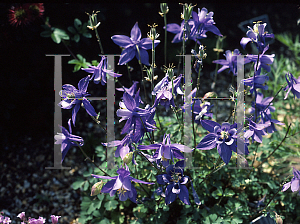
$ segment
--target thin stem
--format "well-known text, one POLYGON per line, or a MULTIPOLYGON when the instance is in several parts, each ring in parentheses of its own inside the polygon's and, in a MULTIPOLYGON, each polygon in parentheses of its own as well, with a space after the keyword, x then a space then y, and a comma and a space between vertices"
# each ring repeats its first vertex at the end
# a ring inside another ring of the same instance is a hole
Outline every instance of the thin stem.
POLYGON ((285 135, 281 142, 280 143, 273 151, 268 157, 259 164, 256 168, 260 167, 260 166, 270 158, 281 145, 285 140, 286 139, 290 128, 292 124, 290 123, 287 130, 285 135))
POLYGON ((106 175, 109 176, 111 175, 108 174, 97 165, 95 163, 93 160, 91 160, 83 150, 81 146, 76 142, 75 142, 80 149, 82 153, 83 153, 86 158, 87 159, 91 162, 101 171, 106 175))
POLYGON ((165 32, 164 48, 164 56, 165 64, 167 67, 167 22, 166 13, 164 13, 164 18, 165 32))
POLYGON ((70 54, 71 54, 74 59, 78 60, 78 59, 69 48, 66 44, 64 40, 62 40, 62 42, 67 49, 70 54))
POLYGON ((95 31, 96 36, 100 49, 101 54, 102 54, 103 56, 104 52, 101 42, 100 37, 96 28, 95 31))
POLYGON ((144 91, 145 98, 146 104, 148 103, 147 100, 147 96, 146 92, 145 81, 143 71, 141 60, 140 52, 138 47, 136 44, 136 48, 139 56, 139 60, 138 60, 140 67, 142 76, 142 80, 144 91))
POLYGON ((131 82, 131 78, 130 69, 128 63, 126 63, 128 73, 130 84, 131 82))
POLYGON ((200 76, 202 65, 200 65, 198 71, 197 85, 196 86, 197 88, 196 93, 196 97, 197 97, 199 92, 200 86, 200 76))

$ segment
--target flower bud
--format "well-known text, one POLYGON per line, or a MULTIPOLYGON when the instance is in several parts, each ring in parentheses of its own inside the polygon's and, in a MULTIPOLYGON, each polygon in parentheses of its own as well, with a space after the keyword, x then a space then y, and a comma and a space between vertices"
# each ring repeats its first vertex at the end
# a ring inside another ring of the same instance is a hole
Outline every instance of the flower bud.
POLYGON ((214 92, 208 92, 204 95, 203 100, 204 100, 208 98, 217 98, 217 94, 214 92))
POLYGON ((129 164, 132 160, 133 156, 133 152, 128 152, 130 153, 127 153, 123 159, 124 163, 129 164))
POLYGON ((153 41, 158 38, 160 34, 156 33, 156 28, 158 25, 154 23, 151 27, 151 25, 147 25, 152 28, 150 28, 150 33, 147 34, 148 38, 149 38, 153 41))
POLYGON ((101 181, 94 184, 91 190, 91 195, 89 196, 94 196, 99 194, 100 193, 104 183, 101 179, 101 181))

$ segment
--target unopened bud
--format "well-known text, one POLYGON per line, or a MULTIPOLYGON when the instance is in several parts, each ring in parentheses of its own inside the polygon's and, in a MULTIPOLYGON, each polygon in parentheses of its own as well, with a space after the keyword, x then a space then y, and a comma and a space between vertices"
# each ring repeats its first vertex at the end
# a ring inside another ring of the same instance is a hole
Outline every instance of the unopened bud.
POLYGON ((100 24, 100 22, 97 23, 97 13, 101 11, 98 11, 94 13, 94 10, 91 16, 89 13, 85 13, 89 16, 89 25, 87 27, 90 29, 95 30, 100 24))
POLYGON ((208 92, 204 95, 203 100, 204 100, 208 98, 217 98, 217 94, 214 92, 208 92))
POLYGON ((186 21, 188 21, 191 17, 193 9, 194 6, 190 3, 189 6, 187 3, 183 4, 181 3, 183 6, 183 12, 181 17, 186 21))
POLYGON ((133 152, 128 152, 130 153, 127 153, 123 159, 124 163, 129 164, 132 160, 133 156, 133 152))
POLYGON ((91 195, 89 196, 94 196, 99 194, 100 193, 102 188, 104 184, 105 183, 101 180, 100 182, 95 183, 92 187, 91 191, 91 195))

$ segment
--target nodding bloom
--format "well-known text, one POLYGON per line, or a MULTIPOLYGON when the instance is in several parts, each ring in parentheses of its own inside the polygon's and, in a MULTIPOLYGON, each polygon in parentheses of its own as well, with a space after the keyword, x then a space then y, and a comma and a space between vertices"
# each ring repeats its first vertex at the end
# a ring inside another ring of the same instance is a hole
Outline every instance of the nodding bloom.
POLYGON ((291 181, 283 185, 282 191, 285 191, 291 187, 291 189, 294 193, 295 192, 299 191, 299 196, 300 194, 300 171, 293 167, 293 174, 294 176, 291 181))
POLYGON ((162 142, 157 144, 145 145, 140 145, 139 144, 138 149, 143 150, 156 149, 156 151, 154 155, 153 156, 154 159, 161 159, 161 161, 169 161, 171 158, 174 162, 174 157, 180 159, 184 159, 184 155, 180 152, 188 152, 188 153, 193 151, 194 150, 184 145, 175 143, 171 144, 170 139, 170 134, 164 134, 164 137, 162 142))
MULTIPOLYGON (((120 91, 124 91, 122 92, 126 91, 130 96, 134 97, 137 91, 137 84, 140 82, 136 81, 133 81, 133 83, 131 87, 129 88, 124 87, 122 88, 116 88, 116 90, 120 91)), ((139 97, 139 102, 143 104, 145 103, 141 100, 141 97, 139 97)))
POLYGON ((76 89, 73 85, 67 84, 66 84, 61 87, 64 89, 59 92, 60 96, 64 98, 58 105, 63 109, 70 109, 74 106, 72 113, 72 118, 73 124, 75 127, 76 116, 82 103, 83 104, 87 112, 90 116, 97 116, 97 114, 94 109, 92 105, 90 103, 85 97, 91 95, 87 93, 87 89, 89 82, 89 76, 86 77, 81 79, 78 84, 78 89, 76 89))
POLYGON ((137 192, 133 184, 132 185, 132 181, 137 183, 146 184, 154 184, 154 183, 142 181, 134 178, 130 176, 130 172, 128 167, 126 164, 126 169, 122 168, 122 167, 117 170, 118 176, 111 177, 107 176, 101 176, 93 174, 90 174, 95 178, 107 179, 111 179, 113 180, 109 181, 102 187, 101 192, 104 193, 109 193, 111 197, 117 192, 120 201, 125 201, 129 198, 132 202, 136 203, 137 192))
POLYGON ((262 75, 255 75, 259 72, 257 71, 254 76, 247 79, 242 80, 241 83, 244 83, 244 85, 252 87, 250 89, 250 93, 253 94, 254 90, 255 92, 257 88, 262 88, 260 89, 267 90, 268 88, 268 86, 263 84, 270 78, 266 75, 268 74, 262 75))
POLYGON ((61 129, 62 133, 59 133, 53 137, 56 139, 55 145, 56 144, 61 144, 62 159, 61 162, 63 162, 64 158, 71 146, 77 146, 77 144, 73 142, 79 142, 79 144, 81 147, 84 143, 84 139, 83 141, 82 137, 78 136, 72 134, 71 121, 71 119, 69 119, 68 124, 69 128, 69 132, 68 130, 61 126, 61 129))
POLYGON ((267 24, 265 23, 261 24, 258 23, 254 24, 253 29, 252 28, 248 26, 249 29, 246 34, 249 37, 243 37, 240 42, 241 46, 245 49, 245 46, 251 41, 255 44, 260 53, 263 52, 264 48, 266 47, 265 44, 265 38, 274 38, 274 34, 267 34, 269 33, 265 32, 265 28, 267 24))
POLYGON ((101 60, 97 67, 95 66, 89 66, 89 68, 83 68, 81 69, 89 73, 93 73, 94 74, 90 77, 90 81, 93 80, 94 80, 94 84, 98 84, 100 81, 103 86, 107 82, 106 79, 106 74, 107 74, 113 77, 119 77, 123 75, 115 73, 111 70, 107 70, 107 59, 104 55, 103 57, 102 55, 101 60))
POLYGON ((271 122, 262 123, 258 124, 251 120, 252 119, 247 118, 249 122, 249 130, 246 131, 244 135, 244 137, 248 139, 250 137, 252 137, 252 141, 253 143, 255 139, 256 142, 262 143, 262 136, 267 134, 264 130, 265 128, 270 126, 271 124, 271 122))
MULTIPOLYGON (((141 39, 141 31, 139 27, 138 28, 138 23, 136 22, 131 31, 131 37, 130 37, 123 35, 115 35, 111 37, 112 41, 116 44, 123 48, 124 48, 120 57, 119 63, 117 64, 122 65, 129 62, 130 61, 135 57, 143 64, 150 66, 149 65, 149 56, 146 50, 152 49, 152 40, 149 38, 145 38, 141 39)), ((154 40, 154 42, 155 48, 160 42, 160 40, 154 40)))
MULTIPOLYGON (((231 72, 233 73, 233 75, 237 76, 237 56, 241 54, 238 49, 236 49, 233 51, 227 50, 224 55, 227 58, 225 59, 214 60, 213 63, 219 64, 223 66, 218 70, 218 74, 219 73, 229 68, 230 69, 228 72, 228 73, 231 72)), ((244 60, 244 64, 246 64, 250 62, 251 60, 247 57, 245 57, 244 60)))
POLYGON ((284 99, 286 99, 290 91, 293 93, 294 97, 295 99, 295 97, 300 98, 300 77, 299 75, 298 79, 294 78, 294 76, 290 73, 286 73, 285 77, 286 77, 287 84, 288 84, 284 89, 284 91, 288 91, 287 92, 284 99), (289 77, 289 81, 288 79, 289 77))
POLYGON ((218 152, 222 159, 227 165, 231 159, 232 151, 236 152, 237 127, 236 123, 232 125, 226 122, 225 122, 221 125, 216 122, 209 120, 203 120, 202 119, 201 124, 204 128, 210 132, 210 133, 205 136, 200 142, 197 146, 196 148, 203 150, 209 150, 217 146, 217 148, 218 152))
MULTIPOLYGON (((166 174, 161 174, 156 176, 157 182, 162 185, 167 185, 166 189, 165 187, 165 192, 163 193, 162 187, 158 188, 156 191, 156 193, 160 194, 165 197, 165 201, 166 205, 168 205, 172 203, 177 197, 178 196, 181 201, 186 204, 190 205, 189 196, 188 190, 186 186, 185 186, 190 179, 188 176, 184 176, 183 171, 184 173, 184 161, 182 160, 178 162, 174 165, 169 165, 166 169, 166 174)), ((194 198, 195 202, 197 205, 201 205, 201 203, 195 190, 194 189, 192 181, 191 180, 191 185, 194 198)))

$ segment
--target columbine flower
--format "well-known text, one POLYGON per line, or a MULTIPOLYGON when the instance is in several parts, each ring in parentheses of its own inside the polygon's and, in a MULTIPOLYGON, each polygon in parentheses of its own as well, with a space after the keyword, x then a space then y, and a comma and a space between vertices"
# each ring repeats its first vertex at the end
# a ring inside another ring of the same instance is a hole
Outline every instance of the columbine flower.
POLYGON ((295 192, 299 191, 299 196, 300 194, 300 173, 298 169, 297 171, 297 169, 293 167, 293 174, 294 176, 291 181, 283 185, 282 191, 285 191, 291 187, 291 189, 294 193, 295 192))
POLYGON ((257 88, 260 88, 267 91, 268 87, 267 85, 262 85, 270 78, 266 75, 268 74, 262 75, 256 75, 258 72, 256 72, 255 71, 255 76, 251 77, 247 79, 242 80, 241 83, 244 83, 244 85, 252 87, 250 89, 250 93, 253 94, 254 90, 255 92, 257 88))
POLYGON ((294 99, 296 95, 297 98, 300 98, 300 77, 299 75, 298 79, 294 78, 294 76, 290 73, 288 73, 285 75, 286 79, 288 85, 284 88, 284 91, 288 91, 287 92, 284 99, 286 99, 290 91, 294 94, 294 99), (289 77, 289 81, 288 79, 289 77))
POLYGON ((130 176, 130 172, 126 164, 126 169, 122 168, 122 167, 117 170, 118 176, 111 177, 105 176, 101 176, 93 174, 90 174, 95 178, 107 179, 111 179, 113 180, 109 181, 102 187, 101 192, 104 193, 110 193, 111 198, 117 191, 119 198, 119 200, 124 201, 128 199, 129 198, 132 202, 137 203, 136 201, 137 193, 135 188, 133 184, 131 183, 132 181, 137 183, 148 184, 154 184, 154 183, 142 181, 134 178, 130 176))
POLYGON ((249 29, 246 34, 249 37, 243 37, 240 42, 241 46, 245 49, 246 44, 250 42, 251 41, 255 43, 258 50, 259 50, 260 54, 266 46, 265 45, 265 38, 274 38, 274 34, 268 34, 268 33, 264 31, 267 24, 265 23, 261 24, 258 23, 254 24, 253 29, 252 28, 248 26, 249 29))
MULTIPOLYGON (((134 57, 135 56, 141 63, 149 66, 149 56, 146 50, 152 49, 152 40, 149 38, 145 38, 141 39, 141 31, 139 27, 138 28, 138 23, 136 22, 131 31, 131 37, 129 38, 128 36, 122 35, 116 35, 112 36, 112 39, 114 43, 125 49, 123 50, 118 64, 122 65, 131 61, 134 57)), ((155 48, 160 42, 160 40, 154 40, 155 48)))
POLYGON ((255 139, 256 142, 262 143, 262 135, 267 135, 267 134, 264 130, 265 128, 270 126, 272 124, 269 122, 257 124, 253 121, 251 119, 247 118, 249 122, 249 130, 246 131, 244 135, 244 137, 248 139, 250 137, 252 137, 252 143, 255 139))
POLYGON ((25 214, 25 212, 20 212, 22 213, 19 213, 17 217, 19 218, 23 221, 27 220, 26 219, 25 214))
POLYGON ((127 133, 132 124, 134 124, 134 131, 135 133, 136 124, 136 120, 138 120, 142 117, 148 116, 150 114, 149 110, 144 109, 140 108, 139 107, 140 102, 139 101, 139 89, 135 95, 135 99, 126 92, 124 92, 123 97, 123 101, 120 102, 119 105, 121 109, 117 109, 117 116, 122 117, 119 121, 120 122, 124 120, 128 120, 127 121, 122 130, 121 134, 127 133))
MULTIPOLYGON (((116 88, 116 90, 120 91, 124 91, 122 92, 126 91, 130 96, 134 97, 136 93, 137 89, 137 84, 140 82, 136 81, 133 81, 133 83, 131 87, 129 88, 124 87, 122 88, 116 88)), ((143 104, 143 100, 142 102, 141 97, 139 97, 139 102, 143 104)))
POLYGON ((52 224, 57 224, 58 223, 58 219, 62 216, 59 216, 51 215, 51 218, 52 224))
POLYGON ((263 50, 263 52, 259 55, 258 64, 257 61, 258 55, 247 55, 247 57, 250 61, 255 62, 254 66, 254 70, 259 72, 256 74, 259 75, 261 70, 261 67, 267 71, 268 72, 270 72, 270 64, 272 64, 274 60, 275 54, 269 55, 264 55, 267 50, 269 49, 269 45, 267 45, 263 50))
POLYGON ((180 152, 188 152, 188 153, 193 151, 194 150, 184 145, 175 143, 171 144, 170 143, 170 134, 164 134, 163 142, 157 144, 145 145, 140 145, 139 144, 138 149, 143 150, 156 149, 156 151, 154 155, 153 156, 154 159, 160 159, 163 161, 169 161, 171 158, 174 162, 174 157, 180 159, 184 159, 184 155, 180 152))
MULTIPOLYGON (((157 182, 162 185, 167 185, 166 189, 164 194, 162 194, 162 189, 158 188, 156 192, 165 196, 165 201, 166 205, 167 205, 173 202, 177 197, 178 196, 181 201, 186 204, 190 205, 188 189, 185 185, 189 180, 190 179, 188 176, 184 176, 183 174, 184 170, 184 161, 179 161, 174 165, 169 165, 166 169, 167 174, 165 174, 157 175, 157 182)), ((201 203, 195 190, 194 189, 192 181, 191 183, 192 190, 194 198, 194 199, 197 205, 200 205, 201 203)))
POLYGON ((30 18, 27 6, 25 5, 21 5, 19 6, 12 6, 10 10, 8 15, 9 17, 9 21, 11 25, 19 26, 21 25, 25 25, 29 24, 30 20, 30 18))
MULTIPOLYGON (((169 32, 176 34, 171 42, 174 43, 182 42, 183 38, 183 29, 185 28, 185 24, 184 19, 179 27, 179 25, 175 23, 167 24, 166 27, 162 27, 165 29, 169 32)), ((191 37, 189 31, 192 28, 188 27, 188 29, 186 29, 186 32, 185 41, 189 39, 196 39, 191 37)), ((187 26, 189 26, 190 25, 188 23, 187 26)))
POLYGON ((89 76, 87 76, 79 81, 78 86, 78 91, 73 85, 67 84, 66 84, 62 86, 63 90, 59 93, 61 97, 65 99, 58 104, 61 108, 66 109, 70 109, 75 105, 72 112, 72 118, 73 124, 75 127, 76 116, 81 104, 83 104, 87 112, 90 116, 97 116, 97 114, 94 109, 92 105, 90 103, 85 97, 89 95, 91 95, 87 93, 87 89, 89 82, 89 76))
POLYGON ((62 133, 57 133, 59 134, 54 136, 56 137, 54 137, 56 140, 55 144, 61 144, 62 159, 61 162, 63 162, 64 158, 71 146, 77 146, 77 144, 73 142, 79 142, 79 144, 81 147, 84 143, 84 139, 83 141, 82 137, 78 136, 72 134, 71 121, 71 119, 70 118, 68 122, 69 128, 69 132, 63 127, 61 125, 61 129, 62 133))
POLYGON ((90 81, 94 79, 94 83, 97 84, 101 81, 102 86, 103 84, 104 86, 107 81, 106 80, 106 74, 107 74, 113 77, 119 77, 123 75, 115 73, 111 70, 107 70, 107 59, 104 55, 103 57, 102 55, 101 60, 97 67, 95 66, 89 66, 89 68, 83 68, 81 69, 89 73, 93 73, 94 74, 90 77, 90 81))
POLYGON ((201 124, 204 128, 210 132, 210 133, 203 138, 197 146, 196 148, 198 148, 202 150, 209 150, 217 146, 217 150, 223 161, 227 164, 229 163, 232 153, 232 151, 236 151, 236 142, 237 134, 236 136, 237 130, 237 124, 230 125, 229 123, 225 122, 221 125, 216 122, 209 120, 203 120, 202 119, 201 124))
POLYGON ((41 224, 45 223, 45 221, 46 219, 42 217, 39 217, 39 219, 29 218, 28 221, 30 224, 41 224))
POLYGON ((197 13, 193 11, 192 14, 192 19, 190 22, 190 23, 192 26, 191 32, 191 36, 196 39, 199 39, 206 38, 206 34, 204 34, 208 31, 212 32, 217 35, 219 36, 223 36, 222 35, 217 27, 214 25, 215 23, 213 19, 213 12, 209 12, 209 14, 207 9, 203 7, 202 9, 198 8, 198 15, 197 13))
MULTIPOLYGON (((225 59, 216 60, 212 62, 215 63, 222 65, 222 66, 218 71, 219 74, 221 72, 228 68, 231 69, 227 72, 232 72, 236 77, 237 73, 237 55, 241 55, 241 54, 238 49, 235 49, 233 52, 229 50, 226 51, 224 55, 226 57, 226 61, 225 59)), ((247 56, 245 59, 244 57, 244 64, 246 64, 250 62, 250 60, 247 56)))

